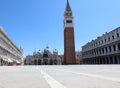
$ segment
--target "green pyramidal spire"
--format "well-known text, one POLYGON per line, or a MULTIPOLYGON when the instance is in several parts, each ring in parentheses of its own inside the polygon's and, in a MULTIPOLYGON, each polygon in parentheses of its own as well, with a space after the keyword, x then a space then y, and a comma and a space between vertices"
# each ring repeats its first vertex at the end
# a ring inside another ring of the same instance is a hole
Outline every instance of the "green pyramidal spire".
POLYGON ((66 11, 71 11, 70 5, 68 0, 67 1, 66 11))

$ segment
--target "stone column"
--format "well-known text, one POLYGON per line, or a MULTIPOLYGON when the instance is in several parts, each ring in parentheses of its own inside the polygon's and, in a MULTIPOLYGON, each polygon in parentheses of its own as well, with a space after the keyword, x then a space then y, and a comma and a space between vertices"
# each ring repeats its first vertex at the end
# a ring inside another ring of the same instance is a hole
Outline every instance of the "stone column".
POLYGON ((103 59, 103 64, 105 64, 105 58, 103 56, 102 61, 103 59))
POLYGON ((113 64, 113 58, 110 57, 110 64, 113 64))
POLYGON ((111 52, 113 53, 114 52, 113 48, 113 44, 111 47, 111 52))
POLYGON ((117 64, 120 64, 120 61, 119 56, 115 56, 117 57, 117 64))
POLYGON ((103 58, 105 59, 105 64, 107 64, 107 58, 103 58))
POLYGON ((88 64, 88 61, 86 59, 86 64, 88 64))
POLYGON ((100 64, 102 64, 102 58, 100 58, 100 64))
POLYGON ((92 57, 92 64, 94 64, 94 59, 92 57))
POLYGON ((86 64, 88 64, 88 59, 86 59, 86 64))
POLYGON ((120 65, 120 56, 118 56, 119 62, 120 65))
POLYGON ((92 57, 92 64, 94 64, 94 61, 92 57))
POLYGON ((87 58, 87 64, 89 64, 89 60, 87 58))
POLYGON ((89 65, 90 64, 90 60, 88 60, 89 65))
POLYGON ((92 60, 90 58, 90 64, 92 64, 92 60))
POLYGON ((88 64, 90 64, 90 60, 88 60, 88 64))
POLYGON ((118 44, 114 45, 116 46, 116 51, 119 51, 118 44))
POLYGON ((91 64, 93 64, 93 61, 91 57, 91 64))
POLYGON ((94 64, 96 64, 95 58, 92 60, 94 60, 94 64))
POLYGON ((90 64, 90 60, 88 60, 88 64, 90 64))
POLYGON ((94 57, 95 65, 97 62, 96 57, 95 59, 94 57))
POLYGON ((98 64, 100 64, 100 61, 98 57, 98 64))
POLYGON ((111 63, 110 58, 109 56, 108 58, 108 64, 110 64, 111 63))
POLYGON ((96 58, 96 64, 98 64, 98 58, 96 58))
POLYGON ((94 64, 96 64, 96 59, 94 57, 94 64))
POLYGON ((104 48, 104 54, 108 53, 106 52, 106 48, 104 46, 103 50, 104 48))
POLYGON ((104 64, 104 58, 100 58, 102 59, 102 64, 104 64))
POLYGON ((112 56, 113 64, 115 64, 115 60, 114 56, 112 56))
POLYGON ((107 56, 106 60, 107 58, 107 64, 109 64, 109 58, 107 56))
POLYGON ((95 64, 97 64, 97 58, 95 58, 95 64))
POLYGON ((107 47, 108 53, 110 53, 109 46, 107 47))
POLYGON ((99 48, 98 50, 98 57, 100 55, 99 48))

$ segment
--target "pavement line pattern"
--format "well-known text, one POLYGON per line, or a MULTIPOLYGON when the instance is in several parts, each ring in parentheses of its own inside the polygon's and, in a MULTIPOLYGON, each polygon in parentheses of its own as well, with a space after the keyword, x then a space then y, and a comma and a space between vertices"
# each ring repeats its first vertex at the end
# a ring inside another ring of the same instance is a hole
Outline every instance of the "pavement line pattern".
POLYGON ((66 87, 57 81, 49 75, 43 71, 41 69, 41 73, 47 82, 50 86, 52 88, 66 88, 66 87))
POLYGON ((120 83, 120 78, 115 78, 109 77, 98 75, 86 73, 76 72, 71 71, 62 69, 56 69, 54 70, 61 71, 71 73, 85 76, 90 77, 92 77, 106 80, 118 82, 120 83))

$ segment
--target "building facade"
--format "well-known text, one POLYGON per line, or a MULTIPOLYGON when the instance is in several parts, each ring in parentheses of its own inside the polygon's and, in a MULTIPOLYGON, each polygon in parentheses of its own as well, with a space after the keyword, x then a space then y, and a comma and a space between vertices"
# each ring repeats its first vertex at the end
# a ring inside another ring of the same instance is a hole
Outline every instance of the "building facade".
POLYGON ((75 50, 74 35, 74 25, 72 11, 69 4, 68 0, 67 0, 66 11, 65 9, 64 16, 64 64, 76 64, 75 54, 75 50))
POLYGON ((76 59, 76 64, 81 64, 82 62, 82 52, 80 51, 76 51, 75 55, 76 59))
POLYGON ((23 50, 22 49, 17 47, 8 36, 5 32, 1 26, 0 29, 0 66, 8 66, 19 65, 23 64, 23 50))
POLYGON ((101 36, 96 39, 91 41, 92 42, 89 42, 85 45, 82 47, 82 51, 83 61, 84 64, 120 64, 120 27, 118 28, 117 28, 114 30, 108 33, 107 32, 101 36))
POLYGON ((39 51, 38 52, 34 52, 33 55, 30 55, 26 56, 25 60, 24 61, 25 65, 62 65, 63 61, 63 56, 62 55, 58 55, 58 51, 56 49, 52 52, 50 51, 48 47, 46 47, 43 52, 39 51))

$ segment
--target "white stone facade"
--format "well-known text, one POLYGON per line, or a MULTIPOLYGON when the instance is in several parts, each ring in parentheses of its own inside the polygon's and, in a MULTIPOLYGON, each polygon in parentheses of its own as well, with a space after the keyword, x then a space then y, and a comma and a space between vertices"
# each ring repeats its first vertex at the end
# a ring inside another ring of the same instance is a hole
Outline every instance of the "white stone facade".
POLYGON ((76 59, 76 64, 81 64, 82 62, 82 52, 80 51, 76 51, 75 55, 76 59))
POLYGON ((17 47, 7 35, 3 29, 4 28, 0 27, 0 66, 6 66, 19 65, 23 64, 23 50, 22 49, 17 47))
POLYGON ((74 25, 74 20, 72 14, 72 12, 66 11, 64 17, 64 29, 67 28, 68 28, 72 27, 73 29, 74 25), (67 16, 66 17, 66 15, 67 15, 67 16))
POLYGON ((33 55, 30 55, 26 56, 25 60, 24 61, 25 65, 61 65, 63 61, 63 57, 60 55, 58 55, 58 51, 56 50, 53 51, 53 53, 51 53, 48 47, 46 47, 43 52, 37 51, 39 52, 34 52, 33 55))
POLYGON ((89 42, 85 45, 82 47, 82 51, 83 61, 84 64, 120 64, 120 27, 118 28, 117 28, 114 30, 108 33, 107 32, 101 36, 96 39, 91 41, 92 42, 89 42))

